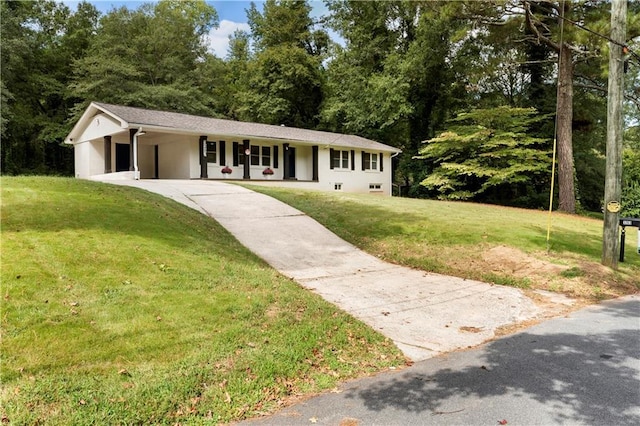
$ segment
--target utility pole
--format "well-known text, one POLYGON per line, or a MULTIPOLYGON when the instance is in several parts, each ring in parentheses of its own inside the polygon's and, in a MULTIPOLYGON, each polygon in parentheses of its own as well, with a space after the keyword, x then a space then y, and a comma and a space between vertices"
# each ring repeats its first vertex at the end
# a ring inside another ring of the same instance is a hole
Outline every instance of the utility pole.
POLYGON ((624 74, 623 65, 624 61, 623 47, 626 41, 626 28, 627 0, 611 0, 611 36, 609 60, 607 121, 605 188, 604 198, 605 206, 604 215, 602 265, 617 269, 619 244, 618 243, 619 214, 621 197, 623 126, 623 90, 624 74))

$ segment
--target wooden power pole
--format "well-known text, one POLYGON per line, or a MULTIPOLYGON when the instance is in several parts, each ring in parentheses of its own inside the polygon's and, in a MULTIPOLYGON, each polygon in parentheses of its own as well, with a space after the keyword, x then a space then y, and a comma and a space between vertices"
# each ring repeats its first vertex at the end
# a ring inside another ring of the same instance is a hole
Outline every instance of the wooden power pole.
POLYGON ((602 264, 617 269, 619 244, 618 242, 619 214, 621 198, 623 127, 623 82, 624 72, 623 68, 624 58, 623 47, 626 41, 626 28, 627 0, 611 0, 611 36, 609 61, 607 124, 606 157, 605 186, 604 201, 605 205, 604 218, 602 264))

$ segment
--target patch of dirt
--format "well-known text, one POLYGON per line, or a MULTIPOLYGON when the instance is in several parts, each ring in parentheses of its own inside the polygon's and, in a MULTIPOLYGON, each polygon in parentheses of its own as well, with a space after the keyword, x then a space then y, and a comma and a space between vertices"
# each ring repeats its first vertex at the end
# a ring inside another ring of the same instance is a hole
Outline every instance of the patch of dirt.
POLYGON ((481 260, 474 265, 494 274, 514 277, 525 280, 531 289, 547 290, 564 294, 572 298, 592 303, 596 301, 617 297, 638 292, 640 283, 637 278, 623 272, 615 271, 598 263, 586 261, 578 257, 567 255, 556 255, 552 256, 543 252, 529 254, 515 248, 504 246, 497 246, 487 249, 482 253, 481 260))
POLYGON ((505 273, 519 278, 538 279, 545 277, 553 277, 557 276, 562 272, 570 268, 569 267, 551 263, 550 261, 537 258, 512 247, 502 246, 496 246, 482 253, 482 259, 486 266, 488 271, 496 273, 505 273))
POLYGON ((475 327, 471 326, 463 326, 459 327, 459 329, 460 331, 473 333, 480 333, 482 330, 482 328, 475 327))

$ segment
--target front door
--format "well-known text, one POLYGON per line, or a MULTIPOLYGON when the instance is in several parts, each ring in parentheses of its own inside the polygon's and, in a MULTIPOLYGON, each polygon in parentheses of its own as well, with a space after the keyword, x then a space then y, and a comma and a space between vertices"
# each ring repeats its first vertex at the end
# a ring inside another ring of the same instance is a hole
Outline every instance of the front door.
POLYGON ((288 160, 288 168, 289 166, 288 175, 289 179, 296 179, 296 154, 295 156, 296 149, 293 147, 289 147, 288 151, 285 152, 287 152, 289 157, 288 160))
POLYGON ((116 168, 116 172, 129 171, 130 167, 130 150, 128 144, 121 144, 115 143, 116 168))

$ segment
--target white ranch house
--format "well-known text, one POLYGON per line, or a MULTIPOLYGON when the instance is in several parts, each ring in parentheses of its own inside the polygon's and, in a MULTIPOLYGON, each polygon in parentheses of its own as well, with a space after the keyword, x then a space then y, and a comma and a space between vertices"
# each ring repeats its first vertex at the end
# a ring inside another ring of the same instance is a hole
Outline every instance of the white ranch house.
POLYGON ((283 184, 312 189, 391 195, 392 177, 392 158, 402 151, 396 148, 357 136, 279 126, 219 119, 92 102, 66 138, 65 143, 74 145, 75 177, 87 179, 230 179, 262 181, 270 180, 283 184), (221 173, 225 167, 232 170, 227 174, 221 173), (273 174, 262 174, 268 168, 273 174))

